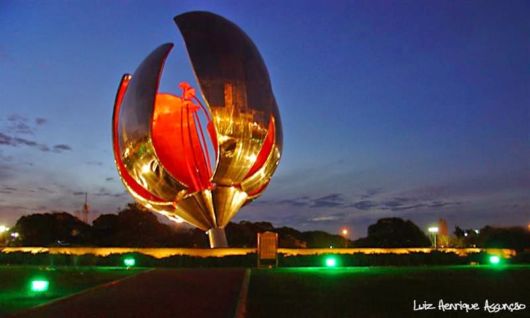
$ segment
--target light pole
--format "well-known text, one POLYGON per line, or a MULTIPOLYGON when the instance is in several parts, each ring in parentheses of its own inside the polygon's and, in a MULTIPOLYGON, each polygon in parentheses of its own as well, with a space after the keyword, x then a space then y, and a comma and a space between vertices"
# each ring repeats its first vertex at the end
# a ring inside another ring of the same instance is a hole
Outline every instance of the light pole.
POLYGON ((434 248, 437 249, 437 234, 439 231, 438 227, 429 227, 428 230, 428 232, 432 234, 433 238, 434 248))

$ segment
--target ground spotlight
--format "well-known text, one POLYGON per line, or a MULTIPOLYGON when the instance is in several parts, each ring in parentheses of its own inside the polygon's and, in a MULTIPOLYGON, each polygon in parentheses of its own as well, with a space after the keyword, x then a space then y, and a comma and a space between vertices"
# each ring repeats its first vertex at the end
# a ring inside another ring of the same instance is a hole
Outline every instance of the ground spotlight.
POLYGON ((489 256, 489 263, 493 265, 497 265, 500 264, 501 260, 501 258, 500 257, 496 255, 491 255, 493 256, 489 256))
POLYGON ((325 258, 325 262, 324 262, 326 267, 337 267, 338 265, 338 261, 336 257, 334 256, 329 256, 325 258))
POLYGON ((49 281, 45 279, 35 279, 31 281, 30 286, 31 291, 34 292, 40 293, 45 292, 48 290, 49 286, 49 281))
POLYGON ((127 267, 131 267, 135 266, 136 262, 134 258, 132 257, 126 257, 123 261, 124 265, 127 267))

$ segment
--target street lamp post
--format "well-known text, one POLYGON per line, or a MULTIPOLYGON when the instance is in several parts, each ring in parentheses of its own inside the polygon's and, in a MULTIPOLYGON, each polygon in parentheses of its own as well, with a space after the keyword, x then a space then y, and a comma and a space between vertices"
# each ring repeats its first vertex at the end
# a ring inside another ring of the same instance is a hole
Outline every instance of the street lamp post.
POLYGON ((428 230, 429 234, 430 232, 433 237, 433 240, 434 248, 437 249, 437 235, 439 231, 438 227, 429 227, 428 230))

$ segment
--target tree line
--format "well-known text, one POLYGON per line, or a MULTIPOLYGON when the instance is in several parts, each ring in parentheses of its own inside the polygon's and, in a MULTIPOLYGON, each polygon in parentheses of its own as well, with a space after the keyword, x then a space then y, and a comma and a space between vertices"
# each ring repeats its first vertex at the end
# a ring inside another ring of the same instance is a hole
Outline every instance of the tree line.
MULTIPOLYGON (((102 214, 90 226, 69 213, 59 212, 27 215, 20 217, 10 232, 18 235, 5 235, 5 244, 12 246, 79 246, 124 247, 190 247, 205 248, 209 246, 207 237, 202 230, 160 222, 156 215, 135 204, 129 204, 117 214, 102 214)), ((399 218, 383 218, 368 227, 368 236, 352 241, 342 236, 321 231, 301 231, 288 227, 274 227, 270 222, 256 222, 242 221, 238 223, 231 223, 225 228, 230 247, 256 247, 257 232, 272 231, 279 234, 279 247, 292 248, 366 247, 432 247, 431 239, 412 221, 399 218)), ((530 247, 530 232, 523 227, 501 228, 487 226, 479 231, 456 228, 449 241, 449 246, 462 247, 487 247, 523 249, 530 247)))

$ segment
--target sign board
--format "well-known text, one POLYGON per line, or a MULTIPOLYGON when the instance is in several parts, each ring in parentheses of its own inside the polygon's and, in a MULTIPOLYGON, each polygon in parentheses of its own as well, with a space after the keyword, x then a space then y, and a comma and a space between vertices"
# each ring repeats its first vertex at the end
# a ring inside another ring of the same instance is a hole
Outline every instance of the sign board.
POLYGON ((277 233, 271 232, 264 232, 262 233, 258 233, 257 241, 258 263, 258 267, 261 267, 263 260, 273 260, 276 267, 277 265, 278 235, 277 233))

